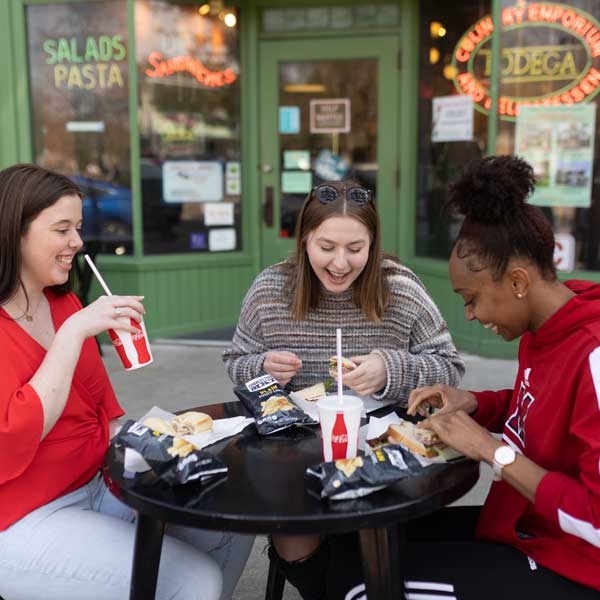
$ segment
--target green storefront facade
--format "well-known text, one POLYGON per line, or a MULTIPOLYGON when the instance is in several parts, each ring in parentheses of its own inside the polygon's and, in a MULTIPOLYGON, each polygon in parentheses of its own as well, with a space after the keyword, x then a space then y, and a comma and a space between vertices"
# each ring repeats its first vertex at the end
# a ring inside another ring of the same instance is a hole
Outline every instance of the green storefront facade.
POLYGON ((266 0, 191 2, 184 0, 0 0, 0 69, 5 78, 0 90, 0 168, 19 162, 35 162, 71 176, 83 188, 85 242, 114 293, 144 293, 150 336, 167 337, 234 325, 241 301, 257 271, 290 253, 297 212, 307 191, 319 181, 352 175, 374 190, 383 226, 383 244, 420 276, 443 312, 460 350, 490 356, 514 356, 516 345, 504 343, 477 324, 465 322, 461 300, 450 291, 446 261, 460 222, 440 213, 446 187, 468 160, 491 154, 521 153, 533 162, 545 195, 540 200, 562 244, 558 255, 562 276, 600 280, 600 186, 595 110, 600 83, 600 0, 573 1, 568 4, 497 0, 464 1, 458 4, 411 0, 371 2, 266 0), (533 110, 539 108, 560 110, 554 115, 533 110))

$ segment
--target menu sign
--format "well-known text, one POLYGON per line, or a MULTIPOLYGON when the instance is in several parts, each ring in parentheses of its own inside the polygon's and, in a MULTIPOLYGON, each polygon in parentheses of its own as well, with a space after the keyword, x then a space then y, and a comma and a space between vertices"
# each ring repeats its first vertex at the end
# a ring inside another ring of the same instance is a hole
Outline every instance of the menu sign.
POLYGON ((349 133, 351 129, 350 110, 350 99, 347 98, 343 99, 328 99, 310 100, 310 133, 349 133))
POLYGON ((537 179, 536 190, 528 202, 541 206, 557 206, 590 207, 593 168, 595 120, 596 104, 589 104, 566 107, 557 106, 543 107, 522 107, 517 119, 515 143, 515 153, 521 156, 533 166, 537 179))

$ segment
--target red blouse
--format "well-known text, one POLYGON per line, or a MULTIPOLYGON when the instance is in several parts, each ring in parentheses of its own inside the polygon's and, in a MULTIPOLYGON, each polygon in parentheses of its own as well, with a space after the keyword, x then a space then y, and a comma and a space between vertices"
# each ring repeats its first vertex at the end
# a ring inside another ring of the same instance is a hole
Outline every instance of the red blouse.
MULTIPOLYGON (((61 416, 44 439, 40 440, 43 428, 43 408, 39 397, 29 382, 46 355, 46 350, 0 308, 0 531, 4 529, 40 506, 76 489, 90 480, 99 469, 109 442, 108 421, 125 414, 118 403, 93 337, 85 341, 75 370, 69 396, 61 416)), ((72 314, 82 307, 73 293, 61 296, 47 290, 46 295, 49 302, 55 330, 72 314)))

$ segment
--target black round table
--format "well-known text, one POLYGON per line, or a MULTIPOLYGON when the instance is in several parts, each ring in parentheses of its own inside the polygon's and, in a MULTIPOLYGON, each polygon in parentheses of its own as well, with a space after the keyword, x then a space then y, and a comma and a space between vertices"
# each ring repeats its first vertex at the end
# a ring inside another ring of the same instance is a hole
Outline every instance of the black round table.
MULTIPOLYGON (((164 526, 167 521, 201 528, 256 534, 293 534, 359 532, 364 574, 368 597, 377 600, 395 600, 401 596, 399 577, 399 524, 438 510, 465 494, 477 481, 479 474, 478 464, 469 460, 427 467, 421 476, 407 478, 388 488, 359 499, 336 501, 321 500, 312 488, 310 479, 305 474, 307 468, 321 461, 321 440, 319 427, 300 427, 263 437, 259 437, 253 424, 240 433, 208 448, 228 466, 227 476, 207 484, 193 483, 172 488, 153 480, 152 473, 138 474, 134 480, 123 476, 123 449, 109 448, 104 465, 104 476, 110 490, 125 503, 138 511, 130 600, 148 600, 154 598, 164 526)), ((240 402, 232 402, 196 408, 217 419, 246 414, 240 402)), ((390 412, 389 406, 381 411, 390 412)))

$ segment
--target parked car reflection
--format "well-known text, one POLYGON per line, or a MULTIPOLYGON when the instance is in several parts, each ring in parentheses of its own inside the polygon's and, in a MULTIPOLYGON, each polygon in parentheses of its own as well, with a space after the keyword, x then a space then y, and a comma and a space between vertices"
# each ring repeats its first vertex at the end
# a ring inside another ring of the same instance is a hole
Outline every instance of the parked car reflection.
POLYGON ((85 240, 95 239, 108 244, 124 243, 130 246, 132 222, 132 196, 130 188, 116 185, 105 181, 77 175, 71 177, 81 190, 83 194, 83 221, 82 234, 85 240))

